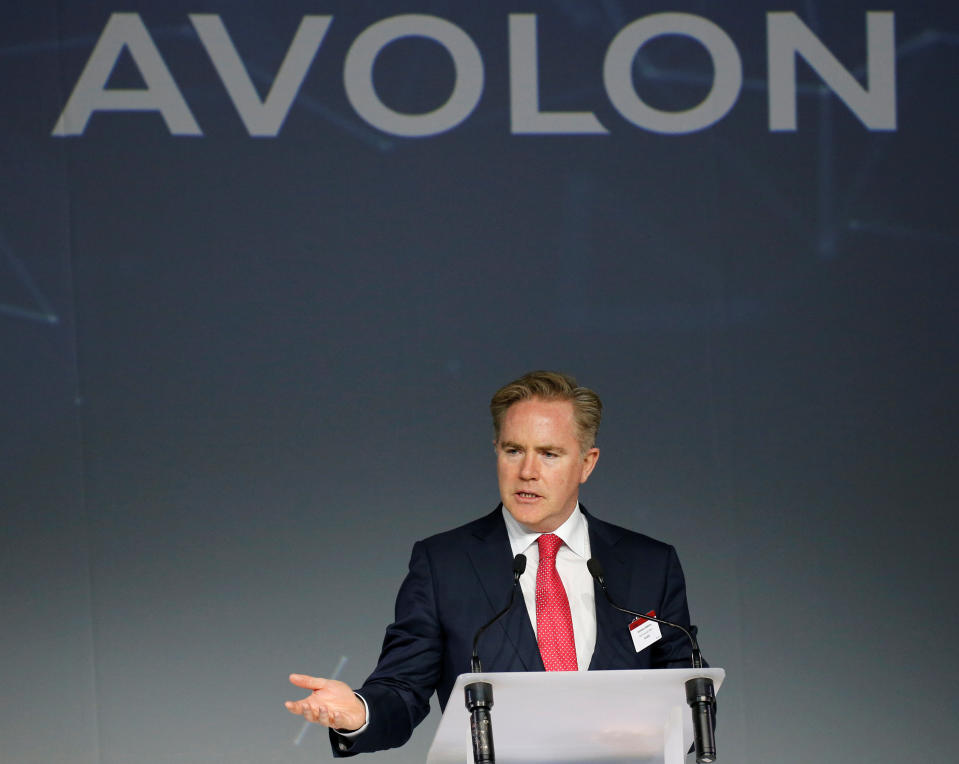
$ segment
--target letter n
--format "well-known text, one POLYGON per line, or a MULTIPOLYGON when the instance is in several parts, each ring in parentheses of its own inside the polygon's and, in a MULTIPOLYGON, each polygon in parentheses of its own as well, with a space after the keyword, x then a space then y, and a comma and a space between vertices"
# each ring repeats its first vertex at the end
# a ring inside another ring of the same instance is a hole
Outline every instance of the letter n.
POLYGON ((769 130, 774 131, 793 131, 797 129, 796 106, 797 87, 795 57, 800 55, 867 128, 878 131, 893 131, 897 129, 896 108, 896 59, 894 35, 894 16, 892 12, 868 11, 866 15, 867 38, 866 69, 867 88, 862 87, 856 79, 793 12, 771 12, 767 14, 768 74, 769 83, 769 130))

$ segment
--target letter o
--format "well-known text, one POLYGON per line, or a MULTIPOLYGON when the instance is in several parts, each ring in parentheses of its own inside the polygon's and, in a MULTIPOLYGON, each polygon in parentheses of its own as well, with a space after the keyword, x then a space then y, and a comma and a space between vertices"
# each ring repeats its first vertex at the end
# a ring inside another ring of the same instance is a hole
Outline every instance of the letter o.
POLYGON ((358 114, 371 125, 385 132, 404 137, 421 137, 439 134, 455 127, 470 115, 478 103, 484 88, 484 70, 481 54, 472 40, 462 29, 446 20, 431 15, 407 14, 383 19, 364 30, 356 39, 348 51, 344 65, 344 83, 348 99, 358 114), (444 47, 451 56, 455 69, 453 92, 444 104, 431 112, 420 114, 404 114, 390 109, 378 98, 373 81, 373 68, 376 57, 387 44, 408 36, 425 37, 434 40, 444 47))
POLYGON ((684 13, 660 13, 646 16, 624 27, 609 44, 604 64, 604 83, 611 102, 623 117, 637 126, 657 133, 674 134, 688 133, 703 129, 722 119, 736 102, 742 85, 742 64, 737 48, 726 32, 712 22, 702 17, 684 13), (658 36, 671 34, 690 37, 702 44, 711 57, 715 73, 712 87, 706 98, 698 105, 688 110, 671 112, 654 109, 641 100, 633 87, 632 66, 639 49, 650 40, 658 36))

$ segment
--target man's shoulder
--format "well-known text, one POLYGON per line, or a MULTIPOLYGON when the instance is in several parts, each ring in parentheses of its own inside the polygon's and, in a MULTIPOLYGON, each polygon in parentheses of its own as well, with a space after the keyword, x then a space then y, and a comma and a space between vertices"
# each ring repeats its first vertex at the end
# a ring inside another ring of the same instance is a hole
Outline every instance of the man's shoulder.
POLYGON ((511 556, 506 528, 499 506, 490 513, 467 523, 433 535, 414 543, 411 555, 411 564, 428 562, 428 566, 446 571, 460 570, 469 565, 496 565, 498 558, 503 557, 502 566, 507 571, 511 556))
POLYGON ((432 535, 418 542, 429 547, 436 546, 443 546, 472 537, 480 539, 488 538, 492 534, 503 532, 505 538, 505 525, 501 512, 501 504, 487 514, 456 527, 432 535))
POLYGON ((583 507, 591 537, 598 537, 610 547, 616 546, 628 548, 639 552, 667 554, 673 549, 672 545, 642 533, 600 519, 583 507))

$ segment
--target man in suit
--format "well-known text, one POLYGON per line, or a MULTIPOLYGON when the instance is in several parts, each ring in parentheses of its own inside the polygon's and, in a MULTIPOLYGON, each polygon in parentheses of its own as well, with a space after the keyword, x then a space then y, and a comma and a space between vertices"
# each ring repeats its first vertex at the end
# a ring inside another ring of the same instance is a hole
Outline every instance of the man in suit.
POLYGON ((329 727, 334 753, 340 756, 401 746, 428 712, 433 691, 444 709, 457 675, 469 671, 473 637, 479 628, 506 604, 512 582, 512 558, 521 552, 528 557, 527 570, 520 580, 524 600, 481 637, 478 649, 485 671, 598 670, 689 666, 690 646, 683 633, 663 626, 661 639, 637 652, 628 629, 630 618, 610 608, 585 566, 592 556, 602 563, 612 598, 622 604, 689 627, 683 572, 673 547, 605 522, 586 512, 578 502, 579 487, 590 477, 600 455, 595 443, 602 407, 598 396, 565 374, 534 371, 498 390, 491 402, 501 504, 488 516, 414 544, 409 572, 397 596, 395 622, 388 627, 378 666, 358 691, 339 681, 294 674, 290 682, 312 692, 304 700, 286 702, 287 710, 329 727))

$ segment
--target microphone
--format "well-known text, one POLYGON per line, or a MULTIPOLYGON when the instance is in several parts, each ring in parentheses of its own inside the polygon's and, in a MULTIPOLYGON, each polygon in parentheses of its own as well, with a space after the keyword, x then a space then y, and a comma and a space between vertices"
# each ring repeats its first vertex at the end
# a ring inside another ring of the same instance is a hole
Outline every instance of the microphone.
POLYGON ((705 677, 696 677, 685 682, 687 702, 691 709, 694 732, 694 742, 697 764, 712 764, 716 759, 716 748, 714 731, 715 727, 715 712, 716 704, 713 681, 705 677))
MULTIPOLYGON (((716 759, 716 747, 714 734, 716 705, 713 682, 708 677, 696 677, 685 682, 687 703, 691 707, 697 764, 712 764, 716 759)), ((591 575, 602 589, 606 599, 613 608, 630 615, 646 619, 678 629, 686 635, 690 642, 692 667, 697 670, 703 668, 702 655, 694 635, 686 628, 678 624, 646 614, 626 609, 615 603, 609 594, 602 565, 595 557, 587 560, 587 567, 591 575)))
POLYGON ((482 667, 477 650, 478 642, 481 635, 491 626, 509 611, 514 604, 517 586, 519 579, 525 571, 527 563, 527 559, 525 555, 519 554, 513 558, 513 584, 510 599, 508 605, 477 631, 474 637, 471 661, 471 673, 482 673, 482 667))
POLYGON ((474 764, 495 764, 495 758, 490 711, 493 705, 492 684, 485 682, 472 682, 464 687, 466 706, 470 713, 470 729, 474 764))
POLYGON ((626 609, 618 605, 611 598, 607 586, 602 565, 596 558, 590 558, 587 562, 587 567, 591 575, 601 587, 607 600, 612 607, 624 613, 656 622, 678 629, 684 633, 690 641, 692 652, 691 659, 693 668, 703 668, 701 653, 696 640, 692 633, 684 627, 678 624, 646 614, 626 609))
MULTIPOLYGON (((471 739, 475 764, 495 764, 495 758, 490 711, 493 705, 493 696, 492 685, 487 682, 471 682, 464 687, 466 707, 470 713, 471 739)), ((514 604, 518 580, 525 571, 527 560, 524 554, 517 554, 513 560, 513 581, 510 599, 508 605, 477 631, 474 637, 471 664, 471 673, 482 673, 482 668, 477 649, 479 638, 484 632, 511 609, 514 604)))

